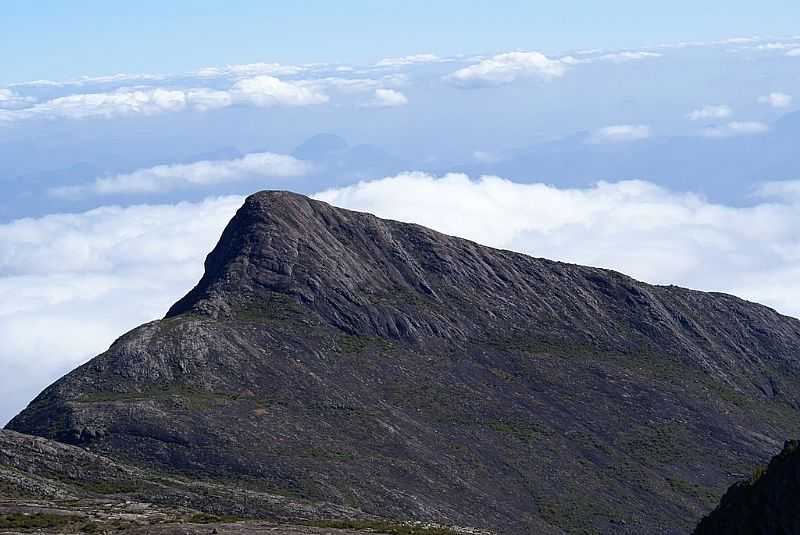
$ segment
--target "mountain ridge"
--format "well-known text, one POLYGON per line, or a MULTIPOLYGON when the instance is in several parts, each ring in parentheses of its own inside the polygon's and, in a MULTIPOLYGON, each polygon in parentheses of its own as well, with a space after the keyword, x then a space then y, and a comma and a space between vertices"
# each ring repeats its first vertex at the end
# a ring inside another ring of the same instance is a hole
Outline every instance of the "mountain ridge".
POLYGON ((641 283, 613 271, 561 263, 490 248, 421 227, 337 208, 289 192, 260 192, 247 198, 207 259, 204 277, 164 318, 126 333, 105 353, 49 387, 9 424, 8 428, 67 442, 137 464, 216 478, 244 478, 265 489, 348 506, 389 517, 447 521, 520 533, 571 533, 592 530, 604 533, 685 532, 716 500, 735 475, 770 457, 787 436, 798 433, 800 321, 731 296, 641 283))

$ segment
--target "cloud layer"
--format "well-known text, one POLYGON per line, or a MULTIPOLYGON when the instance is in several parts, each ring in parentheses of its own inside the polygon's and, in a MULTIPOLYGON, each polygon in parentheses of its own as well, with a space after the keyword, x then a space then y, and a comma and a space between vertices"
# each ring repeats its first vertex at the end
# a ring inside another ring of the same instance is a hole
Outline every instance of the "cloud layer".
POLYGON ((204 186, 247 180, 256 178, 281 177, 285 178, 303 176, 311 170, 311 164, 287 155, 268 153, 251 153, 241 158, 232 160, 202 161, 186 164, 161 165, 124 174, 101 178, 87 184, 54 188, 48 191, 51 195, 64 198, 78 198, 90 194, 96 195, 161 193, 189 187, 204 186))
POLYGON ((446 81, 456 86, 465 88, 503 85, 522 78, 538 77, 544 79, 551 79, 563 76, 566 72, 567 64, 559 60, 549 58, 540 52, 513 52, 497 55, 491 58, 483 60, 476 64, 457 70, 446 77, 446 81))
POLYGON ((793 96, 783 93, 778 92, 774 92, 764 96, 759 97, 758 101, 761 103, 766 104, 775 108, 786 108, 791 106, 793 100, 793 96))
POLYGON ((107 119, 140 115, 145 116, 191 109, 202 111, 227 107, 238 104, 262 107, 285 106, 306 106, 326 103, 330 98, 317 89, 297 83, 283 81, 267 74, 237 81, 228 90, 218 90, 205 88, 179 89, 150 88, 144 89, 120 89, 112 92, 82 93, 55 98, 26 107, 8 110, 0 109, 0 121, 15 121, 40 118, 47 119, 77 119, 100 118, 107 119))
POLYGON ((601 128, 593 132, 587 141, 594 144, 615 143, 637 141, 649 138, 651 135, 651 130, 649 126, 643 125, 614 125, 601 128))
POLYGON ((373 107, 397 107, 406 105, 408 101, 407 97, 402 92, 390 89, 380 88, 375 90, 374 95, 374 99, 367 105, 373 107))
POLYGON ((724 119, 730 117, 733 112, 729 106, 725 105, 706 105, 704 107, 694 110, 687 115, 688 118, 693 121, 715 119, 724 119))
POLYGON ((758 121, 734 121, 723 125, 713 126, 706 128, 701 132, 703 136, 713 138, 724 138, 740 136, 757 135, 763 134, 769 131, 769 125, 758 121))
POLYGON ((0 425, 9 418, 46 385, 64 372, 106 349, 114 339, 135 326, 162 316, 171 304, 196 283, 202 273, 204 256, 212 249, 224 226, 242 202, 242 197, 228 197, 196 203, 157 206, 107 207, 80 214, 52 215, 37 219, 24 219, 0 226, 0 340, 0 367, 4 370, 0 377, 0 425))

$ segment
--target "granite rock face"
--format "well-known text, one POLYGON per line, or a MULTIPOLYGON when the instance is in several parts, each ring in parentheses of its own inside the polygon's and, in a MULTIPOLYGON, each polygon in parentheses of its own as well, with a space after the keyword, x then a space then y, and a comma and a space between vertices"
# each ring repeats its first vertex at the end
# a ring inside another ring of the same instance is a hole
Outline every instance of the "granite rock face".
POLYGON ((733 296, 643 284, 616 272, 550 261, 482 246, 421 227, 340 209, 289 192, 260 192, 246 200, 207 259, 203 279, 161 319, 122 335, 108 351, 47 388, 7 427, 82 447, 135 465, 211 479, 246 481, 254 490, 339 505, 386 517, 439 521, 492 528, 509 533, 686 533, 717 501, 729 484, 772 456, 788 436, 800 435, 800 322, 733 296))

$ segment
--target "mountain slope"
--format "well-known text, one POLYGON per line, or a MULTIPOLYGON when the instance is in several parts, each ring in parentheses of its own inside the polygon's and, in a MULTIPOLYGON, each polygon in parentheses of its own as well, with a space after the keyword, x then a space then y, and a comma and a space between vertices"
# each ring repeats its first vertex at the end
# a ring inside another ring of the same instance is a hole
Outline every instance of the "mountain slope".
POLYGON ((735 484, 726 493, 717 509, 702 521, 694 533, 698 535, 776 535, 800 533, 800 441, 787 441, 783 451, 772 460, 766 470, 757 472, 749 481, 735 484))
POLYGON ((726 295, 647 285, 611 271, 549 261, 485 247, 423 228, 337 208, 287 192, 264 192, 248 197, 207 259, 204 278, 159 321, 149 323, 121 337, 109 350, 48 388, 7 427, 79 445, 133 463, 210 478, 243 480, 262 491, 346 505, 385 517, 439 520, 524 533, 685 533, 746 467, 769 458, 788 435, 800 433, 800 323, 767 308, 726 295))
POLYGON ((236 484, 172 477, 147 468, 129 466, 74 446, 8 431, 0 431, 0 530, 12 529, 52 533, 182 534, 235 533, 282 535, 354 535, 366 529, 390 535, 492 535, 474 530, 397 521, 387 522, 372 518, 355 510, 322 503, 313 504, 283 496, 264 494, 236 484), (259 516, 260 520, 244 520, 249 516, 259 516), (226 517, 212 514, 225 513, 226 517))

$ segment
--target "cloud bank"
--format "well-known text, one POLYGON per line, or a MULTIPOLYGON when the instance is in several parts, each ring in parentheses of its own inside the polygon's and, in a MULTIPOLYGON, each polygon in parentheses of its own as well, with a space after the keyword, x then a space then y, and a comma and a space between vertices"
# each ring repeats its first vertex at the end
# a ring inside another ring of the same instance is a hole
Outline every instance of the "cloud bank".
POLYGON ((762 96, 758 98, 758 102, 768 105, 775 108, 786 108, 791 106, 793 100, 793 96, 783 93, 777 92, 773 92, 768 95, 762 96))
POLYGON ((237 81, 228 90, 218 90, 205 88, 183 89, 150 88, 146 89, 121 89, 111 92, 83 93, 59 97, 24 108, 5 110, 0 109, 0 121, 15 121, 40 118, 47 119, 81 119, 98 118, 107 119, 132 116, 147 116, 190 109, 202 111, 227 107, 239 104, 261 107, 286 106, 307 106, 326 103, 330 98, 317 89, 292 82, 287 82, 268 75, 263 75, 237 81))
POLYGON ((445 61, 447 61, 433 54, 416 54, 401 57, 385 58, 376 63, 376 67, 397 67, 417 64, 434 63, 445 61))
POLYGON ((688 118, 693 121, 713 119, 724 119, 730 117, 733 112, 729 106, 725 105, 706 105, 704 107, 694 110, 687 115, 688 118))
POLYGON ((711 138, 724 138, 740 136, 757 135, 763 134, 769 131, 769 125, 758 121, 734 121, 726 124, 707 127, 701 133, 703 136, 711 138))
POLYGON ((564 75, 567 69, 567 64, 559 60, 549 58, 540 52, 512 52, 498 55, 491 58, 482 60, 478 63, 458 70, 447 76, 445 80, 458 87, 466 88, 501 85, 511 83, 518 79, 536 77, 544 79, 558 78, 564 75))
POLYGON ((11 90, 0 88, 0 110, 12 110, 25 107, 35 102, 35 99, 31 97, 23 97, 11 90))
POLYGON ((260 178, 281 177, 285 178, 302 176, 311 171, 312 165, 291 156, 271 153, 251 153, 241 158, 230 160, 202 161, 186 164, 161 165, 132 172, 98 179, 91 183, 81 185, 53 188, 48 191, 50 195, 63 198, 78 198, 91 194, 97 195, 162 193, 178 189, 219 184, 260 178))
POLYGON ((406 105, 408 101, 407 97, 402 92, 390 89, 380 88, 375 90, 373 100, 366 105, 370 107, 397 107, 406 105))
POLYGON ((0 226, 0 340, 0 367, 4 370, 0 377, 0 425, 15 414, 44 387, 63 373, 106 349, 114 339, 135 326, 162 316, 169 306, 197 282, 202 273, 204 256, 212 249, 224 226, 242 202, 242 197, 227 197, 202 202, 160 206, 106 207, 79 214, 52 215, 36 219, 24 219, 0 226))
POLYGON ((601 128, 593 132, 587 141, 592 144, 615 143, 637 141, 646 139, 651 136, 651 127, 644 125, 614 125, 601 128))

